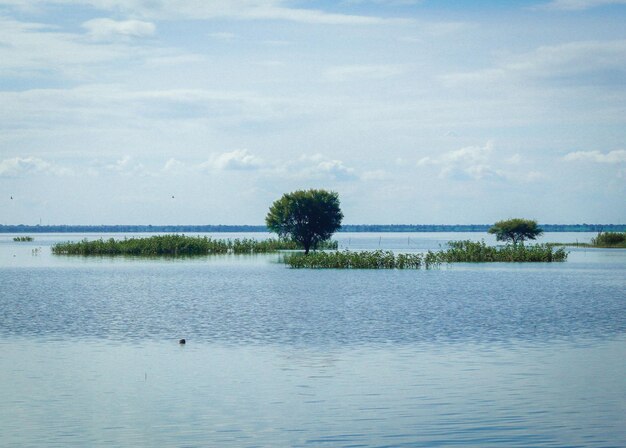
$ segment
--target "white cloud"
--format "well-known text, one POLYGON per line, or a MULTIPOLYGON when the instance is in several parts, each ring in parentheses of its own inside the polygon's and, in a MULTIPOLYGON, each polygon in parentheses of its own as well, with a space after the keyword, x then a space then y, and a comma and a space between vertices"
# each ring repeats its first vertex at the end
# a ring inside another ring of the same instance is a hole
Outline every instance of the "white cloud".
POLYGON ((192 54, 172 54, 151 56, 145 59, 146 65, 158 67, 181 67, 183 66, 188 67, 193 64, 206 63, 210 60, 204 55, 196 54, 190 53, 192 54))
POLYGON ((311 166, 311 171, 321 173, 328 175, 333 178, 339 180, 348 180, 354 178, 354 169, 346 166, 341 160, 332 159, 332 160, 321 161, 315 165, 311 166))
POLYGON ((24 10, 32 10, 45 4, 50 5, 88 5, 100 10, 116 12, 120 12, 130 16, 163 20, 190 19, 213 19, 230 18, 248 20, 282 20, 314 24, 345 25, 371 25, 389 23, 405 23, 410 21, 401 18, 393 19, 371 16, 331 13, 316 9, 295 8, 287 6, 290 2, 283 0, 187 0, 183 2, 176 0, 147 1, 143 0, 22 0, 0 0, 0 5, 9 5, 24 10))
POLYGON ((207 169, 220 171, 235 170, 257 170, 263 166, 263 160, 258 157, 253 155, 246 149, 241 149, 223 153, 217 155, 213 155, 208 161, 199 165, 199 169, 207 169))
MULTIPOLYGON (((246 149, 242 149, 212 155, 206 162, 187 164, 171 157, 159 171, 164 174, 179 175, 194 172, 210 172, 215 174, 228 171, 253 171, 260 175, 275 179, 279 178, 286 179, 301 179, 314 180, 318 179, 344 181, 358 179, 355 169, 346 165, 343 161, 325 156, 321 154, 303 155, 295 159, 267 161, 255 155, 246 149)), ((381 170, 365 173, 362 179, 369 180, 381 180, 386 174, 381 170)), ((127 166, 129 161, 126 157, 117 162, 120 167, 120 171, 127 166)))
POLYGON ((171 157, 164 165, 161 171, 165 173, 174 174, 181 173, 185 171, 186 167, 185 163, 171 157))
POLYGON ((447 153, 443 158, 444 163, 450 162, 454 163, 475 164, 485 162, 488 160, 490 154, 493 150, 493 142, 489 141, 484 147, 476 146, 471 146, 462 148, 458 150, 447 153))
POLYGON ((408 22, 404 19, 388 19, 370 16, 339 14, 327 13, 321 10, 303 9, 288 8, 282 7, 263 6, 256 8, 252 8, 244 12, 238 17, 248 19, 284 20, 305 23, 316 24, 339 25, 370 25, 397 22, 408 22))
POLYGON ((134 162, 134 159, 130 155, 126 155, 119 159, 115 163, 106 165, 105 168, 107 171, 125 175, 135 175, 142 176, 151 175, 152 173, 148 172, 142 162, 134 162))
POLYGON ((275 174, 288 178, 307 179, 318 179, 344 181, 353 180, 357 178, 355 171, 352 167, 346 166, 344 162, 340 160, 329 158, 320 153, 312 155, 302 155, 297 159, 284 162, 278 162, 275 167, 275 174))
POLYGON ((344 0, 344 3, 353 4, 360 4, 369 3, 385 5, 400 6, 406 6, 415 5, 419 4, 423 2, 423 0, 344 0))
POLYGON ((527 172, 522 170, 518 171, 503 170, 500 165, 517 165, 520 160, 518 153, 502 160, 496 157, 493 141, 489 141, 483 146, 470 146, 447 152, 438 157, 424 157, 417 161, 417 167, 424 167, 433 166, 439 169, 438 176, 445 179, 468 180, 505 179, 526 182, 537 180, 543 177, 542 173, 535 171, 527 172))
POLYGON ((506 66, 510 70, 533 73, 540 76, 571 75, 615 69, 626 70, 626 40, 615 40, 613 41, 588 41, 574 42, 553 46, 542 46, 533 52, 516 57, 506 66))
POLYGON ((40 174, 50 174, 60 176, 73 175, 73 171, 67 168, 51 163, 39 158, 31 157, 15 157, 0 161, 0 177, 14 177, 25 174, 31 174, 35 173, 40 174))
POLYGON ((329 80, 339 82, 358 80, 380 80, 401 75, 405 72, 404 66, 396 65, 346 65, 344 66, 337 66, 327 69, 324 73, 324 77, 329 80))
POLYGON ((378 169, 378 170, 365 171, 361 176, 361 179, 367 181, 373 180, 374 181, 384 180, 388 179, 389 175, 385 170, 378 169))
POLYGON ((107 18, 100 18, 87 21, 82 24, 82 27, 88 30, 89 35, 96 40, 105 40, 121 36, 124 37, 146 37, 154 34, 156 27, 154 23, 136 20, 117 21, 107 18))
POLYGON ((505 57, 498 66, 478 71, 452 74, 444 76, 444 80, 448 85, 481 83, 488 84, 505 80, 526 79, 561 79, 566 78, 571 82, 602 82, 603 75, 622 72, 626 75, 626 40, 614 40, 610 41, 582 41, 550 46, 542 46, 530 52, 505 57))
POLYGON ((507 157, 501 157, 495 150, 493 141, 489 141, 483 146, 470 146, 445 153, 438 157, 424 157, 417 162, 417 167, 438 167, 438 178, 465 181, 505 180, 510 182, 529 183, 536 182, 547 178, 542 172, 528 168, 528 162, 522 166, 522 157, 517 153, 507 157))
POLYGON ((505 160, 505 161, 507 164, 516 165, 521 163, 522 159, 521 155, 517 153, 513 155, 505 160))
POLYGON ((626 163, 626 150, 614 150, 607 153, 603 153, 599 151, 596 150, 592 151, 581 151, 571 152, 562 157, 566 161, 585 161, 598 163, 613 164, 626 163))
POLYGON ((216 32, 212 33, 209 33, 209 36, 215 39, 225 41, 231 41, 235 39, 236 38, 236 34, 229 32, 216 32))
POLYGON ((602 6, 626 4, 626 0, 554 0, 546 4, 540 6, 541 9, 576 11, 580 11, 602 6))
POLYGON ((61 32, 58 28, 48 25, 37 23, 28 23, 0 17, 0 75, 5 74, 16 76, 40 76, 44 73, 58 73, 73 78, 82 78, 90 76, 89 67, 99 64, 149 57, 153 52, 140 47, 135 47, 119 42, 96 45, 86 39, 83 35, 61 32))
POLYGON ((0 121, 6 129, 18 132, 22 129, 44 129, 48 128, 84 130, 89 126, 93 129, 112 128, 134 130, 140 126, 145 128, 159 126, 174 120, 196 126, 220 128, 236 126, 241 123, 255 123, 293 119, 303 113, 303 108, 298 101, 287 98, 270 97, 244 91, 212 91, 197 89, 128 90, 124 86, 107 84, 103 85, 94 84, 70 89, 39 89, 20 91, 0 91, 0 121))

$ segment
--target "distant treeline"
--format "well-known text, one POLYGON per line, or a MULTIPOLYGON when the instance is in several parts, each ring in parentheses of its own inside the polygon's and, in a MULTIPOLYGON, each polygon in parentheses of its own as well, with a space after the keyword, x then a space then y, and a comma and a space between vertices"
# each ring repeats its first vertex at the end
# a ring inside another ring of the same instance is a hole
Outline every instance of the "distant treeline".
MULTIPOLYGON (((0 225, 0 233, 152 233, 213 232, 211 233, 226 232, 236 233, 245 232, 268 232, 267 226, 261 225, 129 225, 99 225, 95 226, 79 225, 0 225)), ((486 232, 492 226, 487 224, 453 225, 428 225, 395 224, 391 225, 343 225, 340 231, 345 232, 477 232, 486 232)), ((546 232, 626 232, 626 224, 543 224, 539 226, 546 232)))

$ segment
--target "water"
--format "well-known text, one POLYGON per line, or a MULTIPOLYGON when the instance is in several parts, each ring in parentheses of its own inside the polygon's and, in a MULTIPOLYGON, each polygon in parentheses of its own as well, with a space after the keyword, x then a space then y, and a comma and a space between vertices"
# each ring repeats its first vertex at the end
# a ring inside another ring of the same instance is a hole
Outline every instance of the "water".
MULTIPOLYGON (((32 243, 14 243, 9 236, 0 236, 0 445, 7 446, 595 446, 626 446, 626 251, 573 249, 568 262, 551 264, 460 264, 429 271, 363 271, 291 270, 278 263, 278 255, 209 257, 187 259, 85 258, 51 256, 51 243, 93 235, 38 235, 32 243), (189 342, 183 347, 177 343, 183 336, 189 342)), ((341 247, 373 249, 416 250, 436 249, 448 239, 490 239, 486 234, 338 234, 341 247)), ((544 241, 588 241, 594 234, 548 234, 544 241)))

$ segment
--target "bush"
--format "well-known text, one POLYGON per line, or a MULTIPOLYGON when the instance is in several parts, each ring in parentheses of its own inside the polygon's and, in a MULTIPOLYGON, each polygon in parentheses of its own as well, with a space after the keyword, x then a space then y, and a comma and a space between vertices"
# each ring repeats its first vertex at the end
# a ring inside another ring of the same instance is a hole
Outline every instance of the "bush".
POLYGON ((626 232, 622 233, 614 232, 601 232, 594 238, 592 238, 591 242, 593 246, 605 247, 618 246, 626 245, 626 232))

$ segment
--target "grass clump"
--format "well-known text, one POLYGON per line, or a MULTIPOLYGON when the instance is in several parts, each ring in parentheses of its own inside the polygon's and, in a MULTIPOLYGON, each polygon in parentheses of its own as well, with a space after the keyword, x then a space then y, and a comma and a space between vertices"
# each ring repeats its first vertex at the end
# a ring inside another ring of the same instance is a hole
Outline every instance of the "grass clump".
POLYGON ((590 243, 582 243, 578 242, 572 243, 551 243, 551 245, 564 246, 570 246, 590 248, 626 248, 626 232, 599 232, 596 237, 592 238, 590 243))
POLYGON ((626 232, 621 233, 619 232, 600 232, 596 237, 591 239, 591 245, 594 247, 612 248, 613 247, 626 247, 626 232))
POLYGON ((555 249, 551 244, 539 244, 526 246, 522 244, 512 245, 511 244, 501 247, 487 246, 484 241, 478 242, 467 240, 462 241, 452 241, 448 243, 449 249, 438 253, 441 260, 448 263, 459 262, 561 262, 566 260, 568 254, 564 248, 555 249))
POLYGON ((34 240, 34 238, 30 236, 21 236, 19 237, 15 237, 14 236, 13 241, 20 242, 29 242, 34 240))
POLYGON ((448 249, 436 252, 395 254, 391 251, 351 251, 317 252, 306 255, 301 253, 291 254, 284 257, 283 262, 293 268, 352 269, 414 269, 438 267, 443 263, 470 262, 562 262, 566 260, 568 253, 562 248, 555 249, 552 245, 545 244, 526 246, 521 244, 498 247, 487 246, 484 242, 468 241, 453 241, 448 243, 448 249))
POLYGON ((343 250, 345 251, 323 252, 317 252, 306 254, 298 253, 286 255, 283 261, 292 268, 352 269, 419 269, 423 267, 427 269, 440 263, 436 260, 436 253, 430 252, 423 254, 418 253, 404 254, 395 254, 391 251, 375 250, 377 251, 355 251, 343 250))
MULTIPOLYGON (((248 238, 229 240, 231 239, 214 239, 205 236, 165 235, 158 235, 144 238, 133 238, 118 240, 111 238, 107 240, 100 239, 92 241, 84 240, 77 242, 66 242, 53 245, 52 253, 58 255, 80 255, 85 256, 96 255, 115 256, 119 255, 140 256, 186 256, 220 254, 252 254, 271 253, 283 250, 295 250, 301 248, 296 242, 276 239, 258 240, 248 238)), ((332 241, 325 244, 325 248, 336 249, 337 242, 332 241)))

